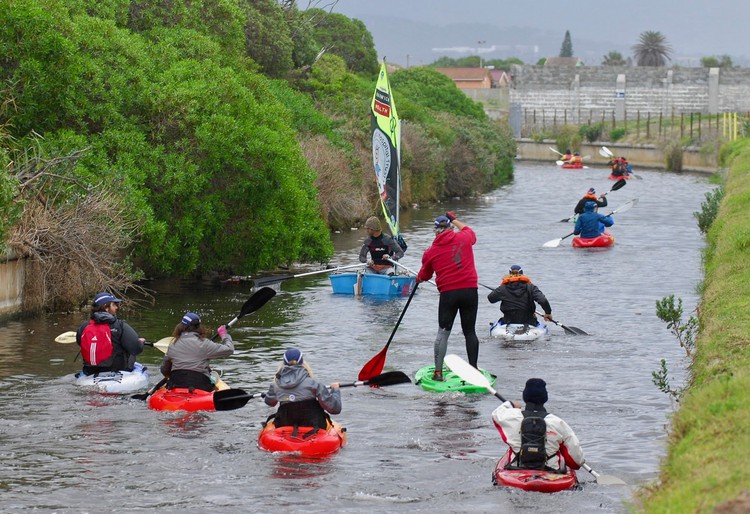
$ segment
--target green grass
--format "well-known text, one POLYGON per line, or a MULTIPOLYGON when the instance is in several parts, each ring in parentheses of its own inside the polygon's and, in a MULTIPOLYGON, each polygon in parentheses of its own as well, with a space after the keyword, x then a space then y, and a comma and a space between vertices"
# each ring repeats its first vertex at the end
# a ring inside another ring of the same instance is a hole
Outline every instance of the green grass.
POLYGON ((701 329, 697 341, 697 351, 691 368, 692 380, 673 419, 668 453, 663 462, 658 481, 643 488, 637 496, 638 509, 650 513, 711 513, 717 505, 733 499, 742 491, 750 488, 750 350, 750 233, 747 220, 750 214, 750 140, 733 149, 733 158, 718 216, 708 232, 707 243, 716 253, 706 253, 704 263, 706 272, 699 317, 701 329))

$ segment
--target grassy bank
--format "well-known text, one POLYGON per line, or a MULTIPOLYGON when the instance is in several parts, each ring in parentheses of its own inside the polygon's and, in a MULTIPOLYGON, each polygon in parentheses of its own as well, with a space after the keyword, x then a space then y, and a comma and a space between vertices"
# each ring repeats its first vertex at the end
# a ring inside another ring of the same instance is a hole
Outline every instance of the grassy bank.
POLYGON ((658 483, 643 490, 640 496, 642 511, 666 513, 713 512, 716 507, 725 504, 715 512, 750 512, 749 494, 739 495, 750 488, 750 366, 750 226, 747 219, 750 208, 750 141, 743 140, 726 148, 728 156, 725 162, 730 168, 719 213, 708 234, 704 261, 705 279, 699 316, 700 328, 695 357, 691 370, 692 381, 673 420, 668 453, 663 463, 658 483), (740 510, 723 510, 732 507, 740 510))

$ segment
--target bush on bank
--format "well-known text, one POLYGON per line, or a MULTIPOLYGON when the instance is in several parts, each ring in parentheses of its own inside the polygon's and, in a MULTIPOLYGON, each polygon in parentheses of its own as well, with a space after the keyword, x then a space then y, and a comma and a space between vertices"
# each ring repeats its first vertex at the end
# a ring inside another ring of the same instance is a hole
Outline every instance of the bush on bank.
POLYGON ((646 512, 712 512, 717 505, 734 502, 737 512, 747 512, 750 507, 746 497, 738 497, 750 484, 750 401, 750 339, 747 329, 750 324, 750 232, 747 219, 750 208, 750 141, 745 139, 726 146, 721 153, 723 161, 730 168, 718 214, 707 233, 707 244, 704 257, 705 279, 699 314, 700 332, 691 369, 692 380, 673 419, 668 454, 663 463, 658 483, 641 491, 642 510, 646 512))

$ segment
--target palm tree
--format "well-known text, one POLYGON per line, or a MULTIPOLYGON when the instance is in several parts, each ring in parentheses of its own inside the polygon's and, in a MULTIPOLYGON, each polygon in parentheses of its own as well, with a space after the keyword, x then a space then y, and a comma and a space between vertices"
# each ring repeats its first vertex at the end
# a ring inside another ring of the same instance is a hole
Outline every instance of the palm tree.
POLYGON ((603 57, 602 66, 623 66, 628 65, 626 61, 622 56, 620 52, 615 51, 611 51, 603 57))
POLYGON ((646 31, 640 35, 638 43, 632 47, 637 65, 640 66, 665 66, 667 60, 671 60, 669 55, 672 50, 671 46, 667 44, 666 39, 660 32, 654 31, 646 31))

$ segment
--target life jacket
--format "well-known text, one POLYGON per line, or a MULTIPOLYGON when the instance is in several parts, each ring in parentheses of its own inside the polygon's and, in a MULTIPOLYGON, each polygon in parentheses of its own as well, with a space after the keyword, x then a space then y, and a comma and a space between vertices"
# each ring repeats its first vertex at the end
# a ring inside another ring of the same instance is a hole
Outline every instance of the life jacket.
POLYGON ((613 170, 613 174, 617 176, 621 176, 627 173, 627 162, 619 159, 617 159, 614 163, 612 167, 613 170))
POLYGON ((588 199, 593 201, 597 201, 597 196, 594 194, 588 194, 588 193, 582 198, 588 199))
POLYGON ((546 435, 547 427, 544 418, 548 413, 542 408, 541 410, 533 411, 524 410, 521 426, 521 448, 517 456, 517 461, 518 467, 526 469, 544 469, 547 461, 546 448, 546 435))
POLYGON ((81 354, 86 364, 92 366, 96 366, 110 358, 113 354, 112 334, 109 323, 95 323, 95 320, 91 319, 88 326, 85 327, 81 335, 81 354))
POLYGON ((502 285, 514 282, 522 282, 531 283, 531 281, 527 276, 523 275, 506 275, 502 280, 501 285, 502 285))
POLYGON ((323 408, 319 404, 318 399, 312 399, 295 402, 291 401, 281 403, 275 415, 274 423, 276 427, 287 426, 296 426, 313 427, 317 429, 326 429, 330 418, 323 408))
POLYGON ((392 266, 394 264, 382 258, 386 255, 389 255, 389 246, 386 241, 385 234, 381 234, 381 236, 375 237, 371 237, 368 247, 370 253, 374 264, 392 266))

